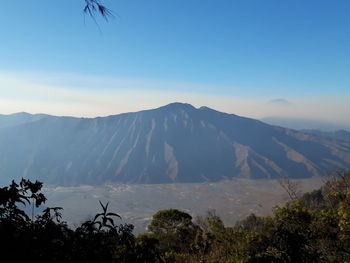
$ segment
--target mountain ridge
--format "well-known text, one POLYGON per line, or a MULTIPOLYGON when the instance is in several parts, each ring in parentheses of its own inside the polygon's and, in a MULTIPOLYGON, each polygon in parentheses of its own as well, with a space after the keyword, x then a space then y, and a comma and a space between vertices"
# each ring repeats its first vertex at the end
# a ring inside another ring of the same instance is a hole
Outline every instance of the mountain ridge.
POLYGON ((302 132, 312 134, 319 136, 322 136, 331 139, 341 140, 350 142, 350 132, 343 129, 329 132, 322 131, 314 129, 309 130, 307 129, 303 130, 301 130, 302 132))
POLYGON ((154 109, 93 118, 60 117, 47 115, 39 119, 1 128, 1 115, 0 119, 0 167, 1 181, 18 176, 39 179, 47 183, 68 185, 77 184, 99 184, 107 182, 128 183, 181 183, 215 181, 240 177, 255 179, 285 177, 298 178, 322 175, 336 169, 346 169, 350 167, 350 143, 342 141, 330 140, 324 137, 270 125, 257 120, 221 112, 205 107, 196 108, 189 104, 173 103, 154 109))

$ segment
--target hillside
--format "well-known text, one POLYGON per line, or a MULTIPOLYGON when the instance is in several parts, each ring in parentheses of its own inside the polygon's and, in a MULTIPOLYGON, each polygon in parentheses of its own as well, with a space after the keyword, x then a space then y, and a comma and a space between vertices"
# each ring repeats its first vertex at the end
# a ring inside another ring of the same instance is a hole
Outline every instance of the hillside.
POLYGON ((312 134, 314 135, 326 137, 330 139, 342 140, 345 141, 350 142, 350 132, 345 130, 339 130, 327 132, 318 130, 309 130, 305 129, 307 130, 302 130, 302 132, 312 134))
POLYGON ((320 175, 335 169, 345 169, 350 167, 350 142, 330 140, 322 136, 313 135, 266 124, 260 121, 220 112, 206 107, 196 108, 188 104, 174 103, 160 108, 105 117, 88 118, 59 117, 44 115, 26 115, 27 121, 8 120, 17 115, 0 116, 0 166, 1 182, 7 183, 9 179, 23 177, 34 178, 50 184, 72 185, 77 184, 99 184, 107 182, 136 183, 155 183, 219 181, 236 177, 251 178, 273 178, 283 176, 298 178, 320 175), (2 125, 4 117, 10 125, 2 125))

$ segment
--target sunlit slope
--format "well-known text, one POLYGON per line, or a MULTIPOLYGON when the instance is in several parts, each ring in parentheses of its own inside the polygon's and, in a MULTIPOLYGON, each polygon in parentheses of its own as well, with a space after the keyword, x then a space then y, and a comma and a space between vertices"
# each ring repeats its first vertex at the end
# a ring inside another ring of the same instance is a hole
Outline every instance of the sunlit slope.
POLYGON ((0 128, 0 177, 2 182, 7 182, 11 178, 28 177, 55 184, 98 184, 106 182, 141 183, 197 182, 210 181, 218 181, 225 178, 243 177, 248 178, 273 178, 287 175, 292 178, 309 177, 323 174, 336 169, 345 169, 350 167, 350 143, 342 141, 332 140, 319 136, 301 133, 293 130, 272 126, 256 120, 220 112, 204 107, 198 109, 188 104, 174 103, 157 109, 97 118, 79 118, 47 116, 26 122, 0 128))

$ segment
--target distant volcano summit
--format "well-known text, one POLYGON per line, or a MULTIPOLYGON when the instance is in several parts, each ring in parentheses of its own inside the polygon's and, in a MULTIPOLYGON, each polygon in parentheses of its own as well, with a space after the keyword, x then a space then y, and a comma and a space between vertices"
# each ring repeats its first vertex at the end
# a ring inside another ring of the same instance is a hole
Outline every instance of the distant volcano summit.
POLYGON ((217 111, 206 107, 196 108, 189 104, 174 103, 155 109, 104 117, 90 118, 59 117, 47 115, 32 115, 23 113, 10 115, 0 115, 0 181, 7 184, 10 179, 23 177, 41 180, 46 183, 67 185, 84 184, 99 184, 108 182, 129 183, 180 183, 214 181, 239 177, 255 179, 285 177, 298 178, 322 175, 334 170, 350 168, 350 143, 270 125, 257 120, 217 111))

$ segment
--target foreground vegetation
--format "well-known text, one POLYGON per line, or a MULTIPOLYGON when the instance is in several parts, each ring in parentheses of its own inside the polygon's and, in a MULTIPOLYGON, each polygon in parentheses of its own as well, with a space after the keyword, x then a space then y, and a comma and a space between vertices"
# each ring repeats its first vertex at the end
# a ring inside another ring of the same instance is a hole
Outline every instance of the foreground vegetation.
POLYGON ((61 218, 61 207, 45 208, 40 215, 34 216, 34 209, 43 205, 47 198, 41 193, 42 183, 22 179, 20 183, 13 182, 7 187, 0 188, 0 231, 1 255, 14 261, 61 262, 230 262, 350 262, 350 174, 342 173, 326 182, 322 188, 297 198, 292 187, 287 188, 288 192, 293 200, 281 207, 276 206, 272 217, 259 217, 253 214, 232 227, 226 227, 218 216, 212 213, 194 219, 187 213, 175 209, 161 210, 155 214, 148 228, 149 232, 136 236, 132 234, 133 226, 129 224, 117 224, 120 215, 108 212, 108 204, 101 204, 102 212, 73 230, 61 218))

